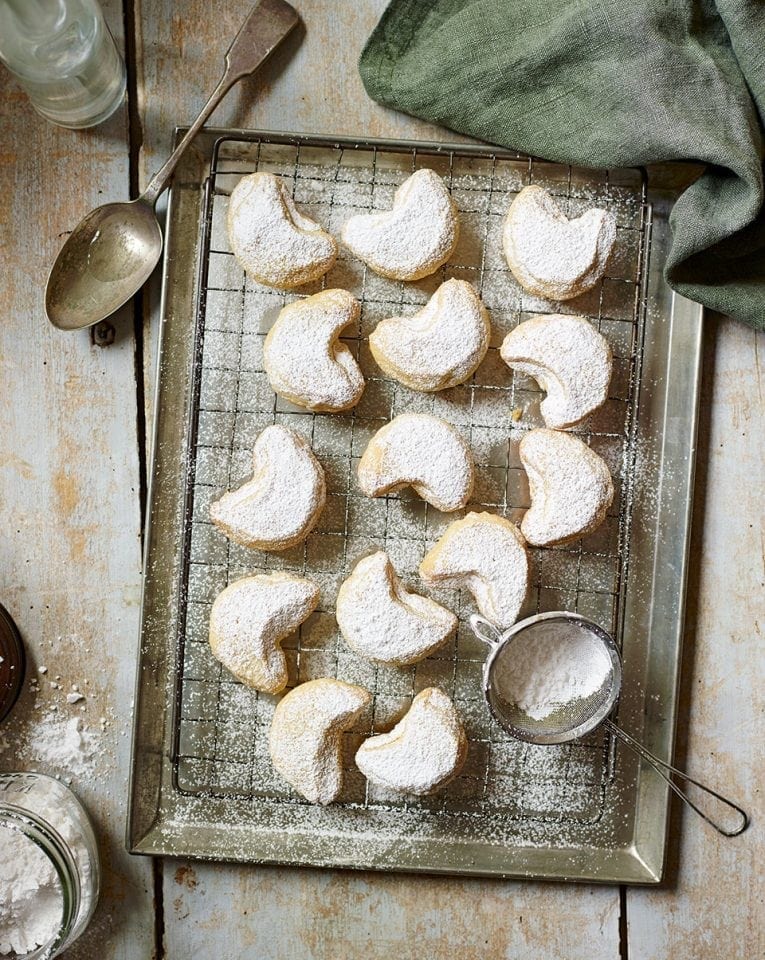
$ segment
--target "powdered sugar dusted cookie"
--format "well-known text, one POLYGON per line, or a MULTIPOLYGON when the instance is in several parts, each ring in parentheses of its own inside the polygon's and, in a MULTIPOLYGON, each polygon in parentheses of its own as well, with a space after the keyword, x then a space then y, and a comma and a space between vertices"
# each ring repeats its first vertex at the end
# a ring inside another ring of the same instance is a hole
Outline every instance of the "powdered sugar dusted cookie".
POLYGON ((343 777, 342 752, 342 734, 353 726, 371 701, 371 694, 361 687, 330 678, 320 678, 302 684, 292 690, 280 701, 275 710, 270 730, 269 741, 270 753, 274 767, 292 787, 313 803, 327 804, 336 799, 342 789, 343 777))
POLYGON ((453 613, 428 598, 406 591, 386 553, 381 551, 359 561, 349 577, 340 587, 336 605, 336 617, 341 633, 348 644, 355 652, 377 662, 400 666, 409 665, 431 654, 453 634, 457 626, 457 618, 453 613))
POLYGON ((241 179, 232 192, 228 213, 228 233, 232 251, 248 275, 260 283, 279 288, 288 289, 307 283, 320 277, 330 269, 337 256, 337 242, 315 222, 298 211, 283 181, 270 173, 254 173, 241 179))
POLYGON ((474 478, 474 464, 470 449, 461 435, 452 425, 441 419, 427 414, 401 414, 379 430, 371 439, 358 465, 359 485, 364 493, 373 497, 382 496, 410 485, 419 496, 441 511, 450 512, 463 507, 472 493, 474 478))
POLYGON ((356 765, 370 782, 394 791, 422 795, 433 793, 444 786, 458 774, 464 763, 467 753, 467 740, 458 714, 450 698, 438 688, 426 688, 415 697, 407 713, 390 732, 371 737, 364 742, 356 753, 356 765))
POLYGON ((211 519, 229 538, 246 546, 272 551, 285 549, 305 539, 317 521, 326 500, 326 488, 323 470, 306 441, 294 431, 280 425, 265 427, 255 442, 253 454, 253 478, 236 491, 226 493, 209 507, 211 519))
POLYGON ((549 193, 540 187, 531 185, 522 189, 509 208, 503 231, 503 247, 509 267, 520 284, 532 294, 552 300, 563 301, 579 296, 594 286, 603 275, 616 238, 616 221, 610 212, 597 208, 590 209, 580 217, 570 220, 565 216, 549 193))
POLYGON ((444 182, 432 169, 420 169, 414 173, 396 190, 392 209, 381 213, 361 214, 351 217, 343 227, 341 237, 346 247, 373 270, 385 277, 404 280, 416 280, 431 274, 449 258, 457 243, 459 232, 458 213, 444 182))
POLYGON ((280 645, 282 640, 297 629, 316 607, 320 590, 309 580, 282 572, 242 578, 232 583, 218 595, 212 607, 209 636, 212 653, 230 672, 244 683, 257 690, 273 694, 283 689, 288 680, 286 661, 280 645))
POLYGON ((474 597, 480 613, 501 630, 512 625, 516 621, 528 589, 528 561, 524 539, 514 523, 500 516, 484 512, 467 514, 464 518, 454 521, 426 555, 420 566, 420 575, 427 584, 454 587, 467 587, 474 597))
POLYGON ((393 317, 381 321, 369 337, 369 345, 374 358, 385 373, 415 390, 436 391, 454 386, 467 380, 481 363, 489 346, 490 328, 488 314, 473 286, 466 281, 450 279, 440 286, 424 308, 410 317, 393 317))
POLYGON ((531 506, 522 519, 521 530, 528 542, 538 546, 548 546, 574 540, 596 529, 603 520, 613 500, 614 488, 608 467, 600 457, 578 438, 566 433, 545 429, 529 431, 519 445, 520 457, 529 479, 531 506))
POLYGON ((582 317, 555 314, 536 317, 522 322, 507 335, 500 350, 501 357, 511 368, 534 378, 547 395, 539 407, 546 425, 554 429, 562 429, 579 423, 606 401, 612 371, 612 354, 607 341, 588 320, 582 317))
POLYGON ((314 411, 334 412, 348 409, 358 403, 364 389, 365 381, 357 363, 348 347, 338 339, 342 330, 359 319, 360 307, 358 301, 343 289, 330 289, 286 305, 266 337, 263 349, 264 368, 274 391, 291 402, 314 411))

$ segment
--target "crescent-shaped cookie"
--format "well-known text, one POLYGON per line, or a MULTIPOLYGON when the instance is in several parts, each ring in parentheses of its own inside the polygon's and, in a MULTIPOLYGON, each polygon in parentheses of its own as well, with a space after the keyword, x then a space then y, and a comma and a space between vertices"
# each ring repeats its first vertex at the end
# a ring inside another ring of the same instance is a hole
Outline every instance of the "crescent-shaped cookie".
POLYGON ((594 286, 603 275, 616 238, 616 220, 608 210, 593 208, 571 221, 566 217, 549 193, 539 186, 532 185, 522 189, 509 208, 503 229, 503 246, 508 265, 521 286, 534 295, 552 300, 563 301, 579 296, 594 286))
POLYGON ((459 225, 457 209, 443 181, 433 170, 425 168, 414 172, 395 192, 392 209, 381 213, 359 214, 351 217, 342 228, 341 238, 346 247, 378 274, 394 279, 415 280, 432 274, 448 259, 456 246, 459 234, 459 225))
POLYGON ((547 394, 539 407, 545 423, 551 429, 562 429, 579 423, 606 401, 612 372, 612 353, 606 340, 588 320, 582 317, 555 314, 535 317, 521 323, 507 335, 500 350, 501 357, 512 369, 533 377, 547 394))
POLYGON ((243 545, 268 551, 283 550, 305 539, 317 521, 326 500, 324 471, 305 440, 292 430, 277 424, 266 427, 256 439, 253 454, 253 478, 235 491, 226 493, 209 507, 211 519, 229 538, 243 545))
POLYGON ((288 675, 285 657, 280 645, 282 640, 297 629, 316 607, 319 599, 319 588, 309 580, 284 572, 246 577, 233 582, 218 595, 211 609, 209 636, 212 653, 231 673, 248 686, 273 695, 286 687, 288 675))
POLYGON ((461 519, 454 521, 423 559, 419 569, 422 579, 430 586, 441 585, 458 588, 465 586, 472 593, 481 614, 501 630, 510 626, 516 621, 528 589, 528 560, 524 539, 514 523, 495 514, 471 512, 461 519))
POLYGON ((229 240, 233 253, 248 275, 260 283, 283 289, 290 289, 317 279, 327 272, 337 258, 337 242, 315 222, 298 211, 283 180, 269 173, 254 173, 241 179, 231 193, 227 220, 229 240))
POLYGON ((365 494, 372 497, 382 496, 410 485, 419 496, 441 511, 450 512, 459 509, 466 504, 472 492, 474 479, 474 464, 470 449, 461 435, 450 423, 428 414, 401 414, 377 431, 369 442, 358 466, 359 485, 365 494))
POLYGON ((467 754, 467 740, 458 714, 450 698, 438 688, 426 688, 415 697, 407 713, 391 731, 367 739, 356 753, 356 765, 370 782, 394 791, 419 795, 429 794, 443 787, 459 773, 467 754))
POLYGON ((614 490, 610 473, 604 461, 581 440, 567 433, 545 429, 538 429, 528 432, 519 445, 520 458, 528 475, 531 500, 531 506, 521 520, 521 531, 529 543, 538 546, 547 546, 565 543, 592 532, 603 520, 613 500, 614 490))
POLYGON ((488 349, 491 331, 488 315, 474 287, 466 281, 451 279, 441 285, 425 306, 411 317, 400 316, 382 320, 368 338, 373 358, 386 374, 413 389, 431 392, 445 389, 462 383, 470 377, 482 361, 488 349))
POLYGON ((387 554, 382 550, 359 561, 350 575, 341 585, 336 602, 336 618, 343 638, 354 651, 374 661, 395 666, 405 666, 421 660, 439 648, 456 631, 457 619, 453 613, 430 599, 405 590, 387 554))
POLYGON ((348 347, 338 339, 342 330, 359 319, 360 307, 358 301, 345 290, 330 289, 285 305, 263 343, 263 365, 273 390, 289 401, 313 411, 335 412, 351 408, 358 402, 364 389, 365 381, 357 363, 348 347))
POLYGON ((371 694, 361 687, 330 678, 320 678, 302 684, 290 691, 276 706, 269 734, 269 748, 274 767, 290 785, 312 803, 329 804, 341 793, 343 779, 342 750, 342 734, 353 726, 371 701, 371 694))

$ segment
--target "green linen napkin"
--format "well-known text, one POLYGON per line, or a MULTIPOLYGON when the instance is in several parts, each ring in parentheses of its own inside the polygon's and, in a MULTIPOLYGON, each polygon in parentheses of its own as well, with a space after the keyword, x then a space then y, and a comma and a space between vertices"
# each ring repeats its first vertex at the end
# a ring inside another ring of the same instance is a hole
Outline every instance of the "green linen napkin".
POLYGON ((452 0, 393 0, 367 43, 360 60, 361 77, 370 96, 384 104, 475 137, 558 162, 594 167, 627 166, 669 160, 704 161, 706 172, 679 197, 671 215, 673 238, 666 268, 667 282, 682 294, 761 329, 765 324, 765 214, 763 210, 763 117, 765 113, 765 3, 758 0, 452 0))

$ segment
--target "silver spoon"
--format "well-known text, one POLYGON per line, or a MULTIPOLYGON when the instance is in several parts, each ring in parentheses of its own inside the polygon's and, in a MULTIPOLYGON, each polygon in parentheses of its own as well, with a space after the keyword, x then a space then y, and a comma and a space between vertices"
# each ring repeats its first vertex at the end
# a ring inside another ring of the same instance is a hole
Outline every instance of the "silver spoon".
POLYGON ((94 325, 109 316, 132 297, 151 275, 161 255, 164 240, 154 208, 158 197, 166 187, 181 156, 224 96, 236 82, 255 71, 299 23, 298 13, 284 0, 258 0, 226 53, 224 74, 199 115, 169 158, 136 200, 103 205, 90 212, 71 233, 58 255, 49 275, 45 293, 46 314, 53 325, 64 330, 74 330, 94 325))

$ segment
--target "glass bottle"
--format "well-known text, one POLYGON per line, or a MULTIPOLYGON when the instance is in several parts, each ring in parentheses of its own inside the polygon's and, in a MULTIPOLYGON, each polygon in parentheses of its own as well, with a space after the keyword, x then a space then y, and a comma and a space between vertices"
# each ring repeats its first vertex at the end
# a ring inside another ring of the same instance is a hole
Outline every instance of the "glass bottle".
POLYGON ((48 120, 65 127, 82 128, 96 125, 112 114, 122 101, 126 84, 125 66, 107 26, 97 0, 0 0, 0 59, 17 78, 28 94, 35 109, 48 120))
MULTIPOLYGON (((49 941, 24 955, 24 960, 40 960, 57 956, 75 941, 85 929, 95 909, 99 891, 100 871, 96 839, 87 813, 73 792, 58 780, 39 773, 0 773, 0 832, 7 835, 7 829, 18 831, 41 851, 53 867, 60 887, 61 918, 49 941)), ((0 875, 4 865, 0 859, 0 875)))

